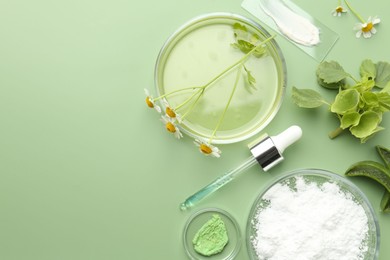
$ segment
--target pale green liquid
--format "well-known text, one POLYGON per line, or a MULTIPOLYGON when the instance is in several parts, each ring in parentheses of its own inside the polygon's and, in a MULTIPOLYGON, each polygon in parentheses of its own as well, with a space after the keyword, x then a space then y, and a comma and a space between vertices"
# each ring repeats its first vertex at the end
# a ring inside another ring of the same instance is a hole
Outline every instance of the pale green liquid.
MULTIPOLYGON (((162 75, 162 93, 166 93, 183 88, 204 85, 228 67, 244 56, 243 52, 233 48, 230 44, 235 42, 232 28, 230 24, 209 24, 209 25, 198 28, 180 39, 170 53, 166 61, 164 71, 162 75)), ((272 56, 268 54, 260 58, 250 57, 245 63, 246 68, 250 70, 256 81, 256 89, 251 88, 245 81, 245 73, 243 72, 223 122, 217 131, 216 142, 225 142, 229 139, 240 138, 245 135, 249 135, 265 125, 276 108, 275 100, 280 100, 282 90, 277 66, 272 56)), ((236 77, 238 67, 208 88, 200 99, 195 107, 189 115, 185 117, 183 124, 188 132, 208 138, 215 128, 231 94, 236 77)), ((178 106, 195 92, 191 91, 181 92, 167 98, 172 107, 178 106)), ((192 102, 182 108, 178 111, 183 115, 189 108, 192 102)))

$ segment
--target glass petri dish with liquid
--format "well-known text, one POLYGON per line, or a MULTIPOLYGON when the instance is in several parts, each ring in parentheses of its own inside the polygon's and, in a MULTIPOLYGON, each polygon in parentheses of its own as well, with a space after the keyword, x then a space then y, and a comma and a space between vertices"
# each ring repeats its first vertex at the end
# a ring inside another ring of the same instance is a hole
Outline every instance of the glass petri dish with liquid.
POLYGON ((162 48, 158 56, 155 68, 155 85, 159 96, 168 94, 165 99, 171 107, 180 107, 179 112, 185 115, 185 119, 181 123, 183 132, 194 138, 208 139, 212 136, 211 143, 220 144, 234 143, 251 137, 262 130, 273 119, 281 104, 286 86, 286 68, 284 58, 278 45, 274 39, 270 40, 271 35, 257 23, 239 15, 227 13, 212 13, 197 17, 186 23, 170 36, 162 48), (238 24, 251 34, 257 35, 259 43, 267 41, 264 45, 265 54, 260 57, 252 56, 246 59, 242 66, 237 66, 218 78, 218 76, 230 66, 244 57, 245 53, 233 47, 236 37, 234 27, 238 24), (249 84, 246 76, 238 77, 237 70, 241 70, 244 75, 247 69, 256 81, 249 84), (199 99, 190 97, 197 97, 194 93, 207 83, 216 78, 217 79, 205 89, 199 99))

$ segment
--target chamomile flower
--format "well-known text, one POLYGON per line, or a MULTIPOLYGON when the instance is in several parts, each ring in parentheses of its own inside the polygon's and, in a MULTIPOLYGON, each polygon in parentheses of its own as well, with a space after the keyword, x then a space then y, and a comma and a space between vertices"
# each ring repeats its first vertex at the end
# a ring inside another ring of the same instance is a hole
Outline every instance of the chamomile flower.
POLYGON ((171 118, 164 115, 161 118, 161 120, 165 126, 166 130, 171 133, 178 139, 182 138, 183 136, 179 128, 176 124, 174 119, 171 118))
POLYGON ((198 147, 200 152, 207 156, 211 156, 219 158, 221 153, 221 152, 218 147, 214 146, 203 140, 199 139, 195 139, 194 144, 198 147))
POLYGON ((153 98, 150 94, 149 90, 148 89, 144 89, 146 97, 145 101, 148 107, 153 108, 159 113, 161 113, 161 108, 157 105, 155 103, 153 98))
POLYGON ((364 38, 369 38, 374 34, 378 31, 373 26, 380 23, 380 19, 376 16, 372 18, 371 15, 366 22, 361 15, 354 10, 347 0, 344 0, 344 1, 353 14, 357 17, 360 22, 353 27, 354 30, 357 30, 356 35, 357 38, 360 38, 362 34, 364 38))
POLYGON ((167 117, 169 117, 173 119, 176 119, 180 124, 182 121, 180 114, 175 110, 175 109, 170 106, 168 102, 165 99, 162 101, 165 107, 165 112, 167 117))
POLYGON ((373 18, 370 16, 367 21, 368 22, 363 23, 359 23, 355 25, 354 30, 357 30, 356 35, 357 38, 359 38, 362 34, 364 38, 369 38, 374 34, 377 32, 377 31, 374 26, 375 25, 380 23, 380 19, 375 16, 373 18))
POLYGON ((335 16, 336 16, 340 17, 342 14, 347 12, 347 10, 345 9, 340 5, 338 6, 332 11, 332 15, 335 16))

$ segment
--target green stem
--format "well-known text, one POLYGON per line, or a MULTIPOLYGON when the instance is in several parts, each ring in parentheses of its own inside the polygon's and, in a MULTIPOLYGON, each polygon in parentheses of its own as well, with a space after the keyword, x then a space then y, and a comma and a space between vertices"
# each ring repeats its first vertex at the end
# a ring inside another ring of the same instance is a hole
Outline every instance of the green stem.
POLYGON ((359 83, 359 81, 351 75, 349 73, 348 75, 355 83, 359 83))
POLYGON ((200 98, 203 94, 204 90, 204 88, 202 88, 201 93, 199 93, 198 97, 196 99, 192 104, 188 110, 181 116, 181 119, 184 120, 184 119, 194 108, 200 98))
MULTIPOLYGON (((200 89, 194 93, 188 98, 183 102, 177 106, 175 108, 175 110, 181 109, 180 108, 188 103, 195 95, 199 94, 199 92, 203 93, 204 89, 205 88, 202 88, 200 89)), ((198 95, 201 96, 201 95, 202 94, 198 95)))
POLYGON ((203 88, 205 87, 201 86, 199 87, 189 87, 180 89, 167 93, 164 94, 158 97, 153 99, 155 101, 159 100, 173 94, 183 91, 187 90, 191 90, 203 88))
POLYGON ((366 23, 366 21, 353 9, 350 5, 347 0, 344 0, 346 4, 351 11, 362 23, 366 23))
POLYGON ((216 81, 225 74, 239 65, 244 61, 257 50, 258 47, 261 46, 266 43, 273 39, 276 36, 274 35, 272 36, 271 36, 256 46, 239 60, 238 61, 227 68, 219 74, 216 76, 205 85, 202 87, 206 88, 210 85, 216 81))
POLYGON ((236 89, 240 78, 241 73, 241 69, 239 69, 238 71, 237 69, 237 74, 235 82, 231 93, 229 99, 221 116, 214 130, 211 135, 210 140, 209 138, 208 144, 211 144, 212 141, 215 136, 216 132, 219 128, 223 121, 229 106, 230 106, 230 104, 236 89))
POLYGON ((335 138, 339 135, 345 130, 339 127, 333 131, 328 134, 330 135, 328 135, 330 139, 334 139, 335 138))

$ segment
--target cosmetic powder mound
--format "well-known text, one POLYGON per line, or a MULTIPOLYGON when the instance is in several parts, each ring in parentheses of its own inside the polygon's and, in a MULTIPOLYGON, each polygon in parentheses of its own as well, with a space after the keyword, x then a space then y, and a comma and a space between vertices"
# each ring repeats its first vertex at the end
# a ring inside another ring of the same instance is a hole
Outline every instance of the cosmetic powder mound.
POLYGON ((264 205, 256 212, 252 222, 255 231, 250 240, 259 260, 278 260, 282 259, 295 260, 315 260, 337 260, 344 259, 363 260, 368 248, 366 240, 368 235, 368 218, 363 207, 355 201, 352 194, 342 190, 338 184, 329 181, 322 184, 307 181, 301 176, 293 177, 295 184, 293 188, 287 183, 277 183, 263 195, 264 205))

